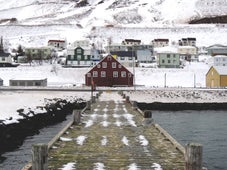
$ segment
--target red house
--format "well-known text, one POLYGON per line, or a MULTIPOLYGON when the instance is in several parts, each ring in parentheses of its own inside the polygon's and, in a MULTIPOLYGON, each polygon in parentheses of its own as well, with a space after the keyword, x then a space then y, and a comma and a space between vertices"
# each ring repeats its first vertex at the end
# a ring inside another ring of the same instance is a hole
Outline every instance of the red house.
POLYGON ((91 86, 92 83, 95 86, 110 86, 108 87, 117 86, 133 86, 133 74, 121 64, 114 58, 110 55, 109 55, 104 58, 95 66, 85 75, 85 83, 87 86, 91 86))

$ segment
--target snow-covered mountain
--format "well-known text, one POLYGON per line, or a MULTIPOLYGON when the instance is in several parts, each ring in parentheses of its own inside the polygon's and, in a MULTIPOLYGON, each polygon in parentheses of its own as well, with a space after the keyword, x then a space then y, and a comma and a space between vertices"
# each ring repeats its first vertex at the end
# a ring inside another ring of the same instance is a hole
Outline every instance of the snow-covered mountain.
POLYGON ((226 0, 153 0, 82 0, 25 0, 21 1, 11 0, 0 0, 1 5, 0 8, 0 18, 1 24, 37 25, 48 24, 76 24, 84 28, 85 27, 97 25, 102 26, 108 25, 129 26, 145 26, 150 27, 155 24, 186 23, 195 18, 199 18, 209 16, 223 15, 227 14, 227 4, 226 0), (15 19, 10 21, 9 19, 13 18, 15 19))
MULTIPOLYGON (((31 46, 37 45, 41 46, 46 44, 49 38, 66 38, 69 42, 82 37, 92 37, 95 33, 96 38, 98 33, 90 32, 94 27, 112 27, 121 28, 125 27, 132 28, 150 28, 159 27, 172 28, 183 24, 187 24, 191 20, 200 18, 227 14, 227 4, 226 0, 25 0, 21 1, 11 0, 0 0, 0 34, 8 40, 10 45, 27 44, 31 46)), ((102 35, 98 35, 104 39, 111 37, 116 37, 116 33, 115 35, 108 35, 104 37, 102 35)), ((126 34, 130 37, 120 37, 123 38, 133 38, 134 35, 126 34)), ((199 31, 203 33, 203 29, 199 31)), ((221 40, 219 43, 223 43, 221 40)), ((211 34, 212 32, 207 33, 211 34)), ((152 39, 153 37, 148 38, 152 39)))

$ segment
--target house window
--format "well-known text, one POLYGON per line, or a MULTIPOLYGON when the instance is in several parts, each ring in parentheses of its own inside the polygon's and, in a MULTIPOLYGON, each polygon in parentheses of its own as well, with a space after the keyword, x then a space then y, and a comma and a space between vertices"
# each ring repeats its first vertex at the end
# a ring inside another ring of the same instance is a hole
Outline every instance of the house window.
POLYGON ((83 51, 81 49, 77 49, 77 53, 81 53, 83 51))
POLYGON ((5 57, 2 57, 2 61, 5 61, 5 57))
POLYGON ((101 77, 106 77, 106 72, 105 71, 101 71, 101 77))
POLYGON ((107 60, 108 58, 108 61, 111 61, 112 57, 110 56, 108 56, 107 60))
POLYGON ((77 55, 77 60, 81 60, 81 55, 77 55))
POLYGON ((167 58, 170 58, 170 54, 167 54, 167 58))
POLYGON ((121 77, 126 77, 126 71, 121 71, 121 77))
POLYGON ((132 60, 132 57, 128 57, 128 60, 132 60))
POLYGON ((166 60, 162 59, 162 63, 165 63, 165 61, 166 60))
POLYGON ((100 68, 102 66, 99 64, 98 63, 97 68, 100 68))
POLYGON ((115 78, 118 77, 118 71, 114 71, 113 74, 114 79, 115 78))
POLYGON ((168 63, 171 63, 170 59, 169 61, 168 59, 168 63))
POLYGON ((107 68, 107 63, 105 62, 102 63, 102 68, 107 68))
POLYGON ((122 65, 120 64, 119 63, 118 68, 122 68, 122 65))
POLYGON ((128 77, 132 77, 132 74, 130 73, 128 73, 128 77))
POLYGON ((120 60, 125 60, 125 58, 124 57, 120 57, 120 60))
POLYGON ((98 77, 98 72, 97 71, 93 71, 93 77, 98 77))
POLYGON ((116 68, 116 62, 112 62, 112 68, 116 68))

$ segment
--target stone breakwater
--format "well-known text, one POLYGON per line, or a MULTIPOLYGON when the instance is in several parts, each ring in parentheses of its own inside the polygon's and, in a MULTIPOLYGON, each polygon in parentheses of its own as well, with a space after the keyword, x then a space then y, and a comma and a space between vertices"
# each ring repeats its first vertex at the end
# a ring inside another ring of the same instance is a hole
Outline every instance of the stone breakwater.
POLYGON ((86 106, 86 102, 81 99, 77 99, 74 101, 68 101, 64 99, 56 98, 55 99, 48 100, 50 101, 44 106, 38 106, 36 107, 40 109, 38 110, 44 110, 40 113, 31 110, 28 112, 26 111, 22 108, 17 110, 18 114, 24 117, 22 118, 24 119, 20 119, 19 118, 18 123, 4 124, 4 122, 0 122, 0 155, 5 152, 13 150, 20 146, 23 142, 24 140, 27 136, 31 136, 35 134, 38 134, 40 129, 46 126, 54 124, 61 121, 65 120, 67 115, 71 114, 74 109, 81 109, 85 107, 86 106))

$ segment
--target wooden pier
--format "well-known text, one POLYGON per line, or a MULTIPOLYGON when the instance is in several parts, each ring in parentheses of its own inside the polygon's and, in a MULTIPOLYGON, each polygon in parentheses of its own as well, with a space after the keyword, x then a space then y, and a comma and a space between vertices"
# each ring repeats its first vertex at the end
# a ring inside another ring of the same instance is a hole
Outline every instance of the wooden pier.
MULTIPOLYGON (((145 113, 138 109, 135 103, 131 103, 128 97, 122 96, 116 92, 107 91, 109 92, 103 92, 100 97, 97 96, 92 99, 92 103, 88 103, 88 109, 81 111, 75 111, 74 121, 69 123, 69 125, 62 131, 47 145, 48 151, 48 155, 45 162, 48 161, 46 169, 54 170, 63 168, 69 166, 73 169, 88 170, 92 169, 117 170, 126 170, 137 169, 150 170, 160 168, 158 169, 173 170, 183 170, 185 167, 185 149, 152 119, 152 113, 148 111, 145 113)), ((33 153, 33 163, 35 160, 35 153, 33 153)), ((186 164, 190 168, 190 162, 186 164)), ((198 170, 202 168, 200 164, 198 170)), ((38 154, 38 159, 41 157, 38 154)))

